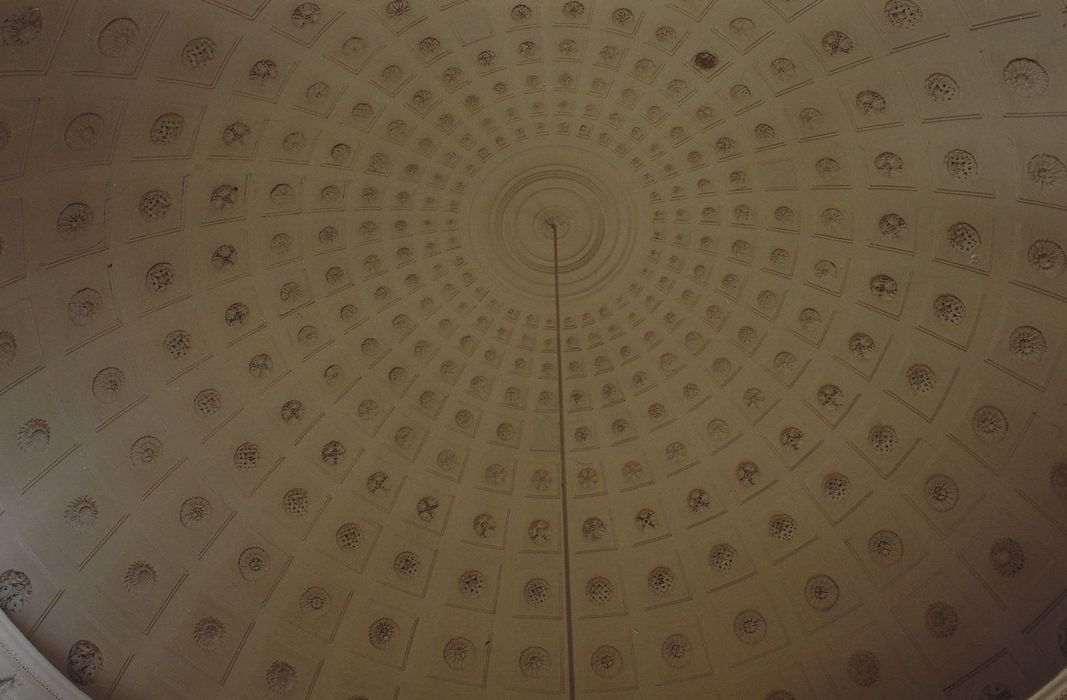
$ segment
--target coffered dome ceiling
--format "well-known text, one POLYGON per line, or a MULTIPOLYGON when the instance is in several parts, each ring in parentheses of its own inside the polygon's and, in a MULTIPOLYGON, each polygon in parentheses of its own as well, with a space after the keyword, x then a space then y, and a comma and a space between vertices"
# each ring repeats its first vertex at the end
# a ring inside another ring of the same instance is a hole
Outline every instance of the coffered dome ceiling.
MULTIPOLYGON (((1067 333, 1067 32, 1062 0, 677 0, 624 4, 605 0, 183 0, 0 0, 0 606, 39 651, 79 689, 94 698, 610 698, 1027 697, 1067 662, 1067 467, 1064 344, 1067 333)), ((0 695, 46 696, 34 676, 3 660, 0 695)))

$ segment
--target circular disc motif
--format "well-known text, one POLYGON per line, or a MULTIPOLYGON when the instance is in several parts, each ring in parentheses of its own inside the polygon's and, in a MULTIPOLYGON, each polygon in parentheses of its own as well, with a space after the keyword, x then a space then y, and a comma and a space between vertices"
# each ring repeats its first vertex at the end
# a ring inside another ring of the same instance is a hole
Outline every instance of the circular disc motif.
POLYGON ((573 146, 561 147, 547 146, 516 153, 488 174, 473 198, 470 212, 472 249, 486 262, 485 268, 501 284, 541 299, 554 297, 556 260, 558 255, 561 298, 581 297, 620 277, 620 269, 630 263, 635 236, 633 225, 635 204, 615 194, 624 190, 614 179, 615 168, 595 153, 577 152, 573 146))

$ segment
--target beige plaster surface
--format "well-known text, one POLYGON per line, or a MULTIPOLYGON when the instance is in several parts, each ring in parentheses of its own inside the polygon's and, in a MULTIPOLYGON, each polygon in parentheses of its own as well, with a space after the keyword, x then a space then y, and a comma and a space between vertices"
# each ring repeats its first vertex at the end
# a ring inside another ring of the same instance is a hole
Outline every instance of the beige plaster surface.
POLYGON ((40 671, 28 646, 6 631, 0 696, 118 698, 753 698, 1022 698, 1044 686, 1067 661, 1067 461, 1064 350, 1067 333, 1067 9, 1062 0, 531 0, 0 0, 0 609, 67 682, 40 671))

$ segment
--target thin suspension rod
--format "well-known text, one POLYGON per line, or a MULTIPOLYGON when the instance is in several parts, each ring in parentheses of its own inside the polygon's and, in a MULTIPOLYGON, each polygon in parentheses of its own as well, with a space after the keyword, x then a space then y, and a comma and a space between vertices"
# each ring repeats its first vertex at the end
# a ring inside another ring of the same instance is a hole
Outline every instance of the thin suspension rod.
POLYGON ((556 222, 549 222, 553 235, 555 310, 558 412, 559 422, 560 473, 564 578, 564 611, 566 626, 569 696, 571 700, 576 699, 573 627, 571 609, 571 585, 567 483, 566 465, 562 357, 560 284, 559 277, 558 230, 556 222))

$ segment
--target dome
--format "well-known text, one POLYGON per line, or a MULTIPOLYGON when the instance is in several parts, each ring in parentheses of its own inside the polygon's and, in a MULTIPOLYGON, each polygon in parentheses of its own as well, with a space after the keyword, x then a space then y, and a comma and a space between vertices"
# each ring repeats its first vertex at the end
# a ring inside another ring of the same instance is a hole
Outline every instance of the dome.
POLYGON ((1066 468, 1064 343, 1067 336, 1067 75, 1063 8, 1042 0, 653 0, 203 0, 198 2, 0 1, 0 532, 0 696, 124 698, 578 698, 1030 697, 1067 664, 1066 468))

